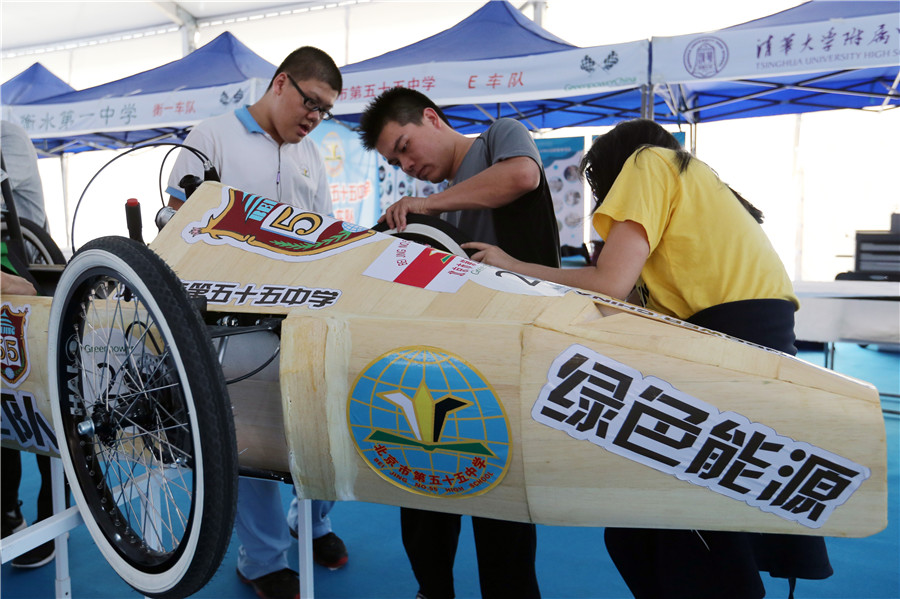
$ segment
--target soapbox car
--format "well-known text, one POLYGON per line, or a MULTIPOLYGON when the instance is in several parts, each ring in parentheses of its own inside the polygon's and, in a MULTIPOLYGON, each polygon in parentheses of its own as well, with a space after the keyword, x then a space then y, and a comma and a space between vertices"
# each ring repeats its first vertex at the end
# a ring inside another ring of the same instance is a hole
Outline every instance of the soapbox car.
MULTIPOLYGON (((61 271, 53 297, 3 296, 4 401, 27 427, 4 437, 4 445, 51 453, 57 449, 45 433, 52 428, 77 505, 104 557, 129 584, 148 597, 174 597, 192 594, 216 571, 230 537, 238 471, 290 475, 301 498, 356 500, 557 525, 716 529, 840 536, 867 536, 886 526, 886 446, 878 394, 872 386, 790 357, 618 301, 471 262, 465 257, 298 209, 215 183, 204 183, 148 247, 124 238, 103 238, 84 245, 61 271)), ((435 228, 422 234, 447 249, 453 242, 435 228)))

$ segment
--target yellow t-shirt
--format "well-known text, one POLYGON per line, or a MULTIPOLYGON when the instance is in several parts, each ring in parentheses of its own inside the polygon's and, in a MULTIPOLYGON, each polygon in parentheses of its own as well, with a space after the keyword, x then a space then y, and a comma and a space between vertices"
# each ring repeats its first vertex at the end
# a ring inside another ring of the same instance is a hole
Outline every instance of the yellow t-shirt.
POLYGON ((629 158, 604 201, 593 215, 593 226, 602 238, 606 238, 613 222, 630 220, 639 223, 646 232, 651 252, 641 274, 647 293, 647 307, 655 311, 686 319, 702 309, 728 302, 751 299, 786 299, 800 306, 784 266, 761 227, 709 167, 697 159, 692 160, 684 173, 679 174, 674 151, 655 146, 636 153, 629 158))

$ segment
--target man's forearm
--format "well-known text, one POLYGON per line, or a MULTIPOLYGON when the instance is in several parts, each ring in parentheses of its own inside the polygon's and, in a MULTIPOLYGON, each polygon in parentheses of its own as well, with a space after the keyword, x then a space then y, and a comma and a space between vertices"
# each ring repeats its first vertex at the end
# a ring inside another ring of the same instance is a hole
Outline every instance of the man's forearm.
POLYGON ((474 176, 454 185, 446 190, 430 196, 426 203, 428 210, 441 213, 458 210, 497 208, 510 203, 523 195, 537 188, 540 183, 540 167, 530 158, 522 156, 509 159, 495 164, 474 176))

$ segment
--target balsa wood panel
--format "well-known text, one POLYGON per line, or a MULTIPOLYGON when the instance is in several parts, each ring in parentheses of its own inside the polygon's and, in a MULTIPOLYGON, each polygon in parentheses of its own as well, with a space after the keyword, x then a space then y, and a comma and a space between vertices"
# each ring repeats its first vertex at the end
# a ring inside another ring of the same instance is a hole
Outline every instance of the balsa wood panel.
MULTIPOLYGON (((227 245, 184 242, 181 231, 221 203, 221 186, 207 183, 178 213, 152 245, 182 279, 338 289, 342 294, 336 304, 323 309, 274 307, 264 312, 288 315, 282 328, 280 388, 290 465, 301 496, 326 499, 355 499, 551 524, 697 528, 861 537, 881 530, 886 525, 886 446, 878 393, 872 386, 798 360, 636 308, 574 292, 561 296, 542 296, 496 290, 468 281, 455 293, 442 293, 362 275, 394 240, 384 236, 323 259, 290 263, 227 245), (865 466, 872 473, 844 505, 839 506, 821 529, 812 529, 655 470, 535 421, 530 411, 547 380, 552 361, 574 343, 653 377, 723 412, 734 412, 792 439, 799 440, 865 466), (476 366, 493 385, 510 420, 513 442, 512 459, 503 481, 484 495, 462 498, 437 498, 407 491, 380 477, 360 456, 348 431, 348 393, 367 363, 386 352, 409 346, 434 346, 455 354, 476 366)), ((210 305, 210 310, 259 313, 259 307, 210 305)), ((275 452, 280 438, 254 454, 255 463, 266 464, 266 452, 275 452)), ((284 457, 271 455, 269 467, 283 466, 284 457)))
MULTIPOLYGON (((22 296, 2 294, 2 302, 9 302, 12 308, 17 311, 28 305, 27 335, 26 339, 29 374, 13 389, 8 389, 5 380, 3 384, 4 403, 10 395, 18 395, 16 402, 31 401, 52 429, 52 418, 47 381, 47 356, 49 315, 52 298, 48 297, 22 296)), ((29 439, 22 439, 8 419, 5 409, 3 427, 10 432, 9 436, 4 432, 2 446, 55 457, 59 455, 54 442, 40 435, 36 438, 32 429, 34 425, 23 412, 22 417, 26 421, 19 427, 29 439)))

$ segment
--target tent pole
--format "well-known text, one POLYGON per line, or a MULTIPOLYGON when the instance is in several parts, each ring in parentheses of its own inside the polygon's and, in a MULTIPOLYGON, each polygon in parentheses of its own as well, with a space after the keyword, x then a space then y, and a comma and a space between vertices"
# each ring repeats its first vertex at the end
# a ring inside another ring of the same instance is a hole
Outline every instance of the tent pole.
POLYGON ((518 9, 521 13, 526 6, 531 5, 533 9, 533 16, 532 20, 540 27, 543 26, 542 22, 546 7, 546 0, 530 0, 523 5, 518 9))
POLYGON ((182 56, 186 56, 196 49, 196 41, 195 37, 198 29, 198 25, 196 17, 179 4, 170 0, 155 0, 151 3, 162 12, 174 23, 179 26, 182 40, 182 56))
POLYGON ((345 48, 344 65, 349 64, 350 31, 351 19, 350 9, 349 5, 344 7, 345 15, 345 45, 344 43, 345 48))
POLYGON ((898 84, 900 84, 900 71, 899 71, 881 106, 879 112, 883 111, 890 103, 891 96, 897 94, 898 84))
POLYGON ((70 231, 70 222, 68 190, 68 155, 65 153, 60 153, 60 159, 61 177, 65 228, 66 242, 65 246, 67 249, 72 247, 72 243, 70 231))
POLYGON ((641 103, 640 114, 642 118, 654 120, 653 99, 653 92, 654 88, 653 84, 644 84, 640 86, 641 92, 641 103))
POLYGON ((689 123, 690 138, 691 136, 690 153, 696 157, 696 153, 697 143, 696 145, 697 131, 698 131, 696 122, 689 123))
POLYGON ((186 25, 181 28, 182 40, 182 57, 186 56, 196 49, 196 44, 195 40, 197 31, 196 25, 186 25))
POLYGON ((805 201, 804 176, 800 147, 801 135, 801 114, 797 114, 795 118, 794 146, 793 151, 793 174, 797 199, 797 225, 795 235, 795 252, 794 275, 793 280, 803 281, 804 217, 804 205, 805 201))

